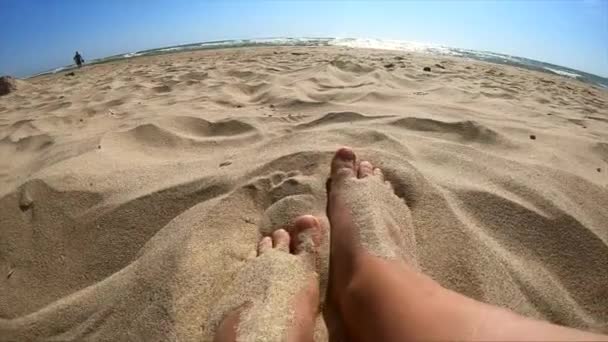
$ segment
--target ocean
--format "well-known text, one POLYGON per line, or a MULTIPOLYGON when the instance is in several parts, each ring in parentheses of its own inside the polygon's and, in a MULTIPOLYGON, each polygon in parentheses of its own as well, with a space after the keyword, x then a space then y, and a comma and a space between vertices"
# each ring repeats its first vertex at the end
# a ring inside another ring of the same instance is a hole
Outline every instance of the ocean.
MULTIPOLYGON (((501 64, 510 65, 576 79, 597 86, 608 89, 608 78, 606 78, 569 68, 526 58, 491 52, 457 48, 413 42, 379 39, 347 38, 262 38, 260 39, 245 39, 214 41, 181 45, 131 52, 88 61, 88 64, 95 64, 149 55, 153 55, 191 50, 199 50, 238 47, 271 46, 341 46, 355 48, 366 48, 392 50, 408 52, 414 52, 461 57, 501 64)), ((34 75, 35 76, 69 70, 75 68, 73 64, 34 75)))

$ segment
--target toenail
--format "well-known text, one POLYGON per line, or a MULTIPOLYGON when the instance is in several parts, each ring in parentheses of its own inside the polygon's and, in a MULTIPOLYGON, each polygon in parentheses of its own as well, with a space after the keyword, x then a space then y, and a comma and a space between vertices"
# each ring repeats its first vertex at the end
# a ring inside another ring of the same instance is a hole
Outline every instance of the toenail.
POLYGON ((314 216, 310 215, 300 216, 296 221, 296 226, 301 229, 303 230, 313 228, 318 226, 319 224, 318 220, 314 216))
POLYGON ((355 155, 351 148, 346 147, 342 147, 336 152, 336 156, 340 159, 342 160, 353 161, 355 160, 355 155))

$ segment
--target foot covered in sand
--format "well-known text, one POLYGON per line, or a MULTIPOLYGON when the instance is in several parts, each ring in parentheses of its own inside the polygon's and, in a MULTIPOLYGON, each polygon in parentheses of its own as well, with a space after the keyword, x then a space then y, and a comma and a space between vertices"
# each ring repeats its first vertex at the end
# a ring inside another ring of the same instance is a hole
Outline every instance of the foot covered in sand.
POLYGON ((327 186, 327 213, 331 226, 330 271, 330 297, 335 301, 339 301, 368 258, 377 257, 401 264, 417 268, 415 239, 410 210, 403 200, 396 195, 391 184, 385 178, 382 170, 367 161, 359 161, 352 149, 344 147, 336 152, 331 163, 331 174, 327 186))
MULTIPOLYGON (((231 310, 224 316, 215 334, 215 341, 236 341, 237 337, 247 340, 256 340, 256 336, 275 337, 279 340, 298 341, 312 341, 315 322, 319 311, 319 277, 315 270, 316 261, 324 234, 323 229, 318 219, 313 216, 305 215, 297 218, 289 229, 279 229, 273 232, 271 237, 264 237, 259 241, 257 257, 249 262, 245 269, 237 278, 235 283, 248 288, 241 292, 237 299, 246 300, 237 307, 231 310), (262 298, 247 298, 248 294, 263 293, 262 298), (296 282, 302 286, 294 290, 291 286, 296 282), (275 309, 285 307, 285 312, 275 309), (264 287, 263 291, 259 291, 259 286, 264 287)), ((235 302, 234 297, 227 302, 235 302)))

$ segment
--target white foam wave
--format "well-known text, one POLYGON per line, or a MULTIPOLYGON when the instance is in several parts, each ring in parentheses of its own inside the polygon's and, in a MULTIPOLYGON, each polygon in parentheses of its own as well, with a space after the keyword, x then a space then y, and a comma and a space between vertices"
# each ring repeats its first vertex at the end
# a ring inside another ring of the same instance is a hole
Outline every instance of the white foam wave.
POLYGON ((552 72, 560 75, 565 76, 572 78, 575 78, 582 77, 582 76, 578 74, 552 68, 546 67, 543 68, 552 72))
POLYGON ((262 44, 283 45, 294 45, 309 44, 313 45, 317 43, 330 40, 327 38, 256 38, 249 41, 255 44, 262 44))
POLYGON ((417 42, 379 39, 361 38, 338 38, 328 42, 329 45, 342 46, 354 48, 364 48, 375 49, 394 50, 411 52, 434 53, 453 55, 457 56, 461 54, 453 50, 448 47, 437 45, 417 42))
POLYGON ((141 53, 135 52, 130 52, 132 53, 127 53, 121 56, 125 58, 130 58, 135 57, 141 55, 141 53))
POLYGON ((462 50, 481 59, 499 59, 503 61, 504 62, 521 63, 521 59, 518 58, 513 56, 502 54, 485 51, 467 50, 462 50))
POLYGON ((168 48, 164 48, 156 50, 159 51, 166 52, 169 51, 176 51, 184 49, 184 47, 170 47, 168 48))
POLYGON ((56 73, 63 71, 71 67, 69 66, 62 66, 64 67, 59 67, 52 70, 51 73, 55 74, 56 73))
POLYGON ((245 42, 242 40, 230 40, 228 41, 206 42, 194 45, 191 45, 183 47, 183 49, 189 49, 206 48, 213 47, 232 46, 242 44, 245 42))

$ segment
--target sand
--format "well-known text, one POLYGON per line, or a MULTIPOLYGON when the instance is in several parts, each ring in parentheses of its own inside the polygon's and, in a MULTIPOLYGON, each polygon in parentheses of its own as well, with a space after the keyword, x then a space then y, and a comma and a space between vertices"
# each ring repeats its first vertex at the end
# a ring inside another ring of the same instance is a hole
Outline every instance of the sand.
MULTIPOLYGON (((325 183, 332 154, 341 145, 351 146, 363 157, 382 167, 406 209, 376 209, 371 221, 413 222, 413 231, 394 230, 403 240, 401 255, 416 261, 419 268, 447 287, 480 300, 571 327, 608 333, 608 91, 565 77, 463 59, 383 51, 326 47, 211 50, 145 57, 81 68, 72 76, 57 74, 23 80, 16 91, 0 98, 0 341, 69 340, 201 341, 212 337, 217 313, 239 291, 250 288, 263 303, 264 289, 277 288, 270 269, 256 277, 250 268, 259 237, 289 223, 301 213, 323 216, 326 204, 325 183)), ((382 236, 369 235, 369 245, 382 245, 382 236)), ((297 276, 286 279, 297 289, 297 276)), ((267 336, 279 336, 280 326, 267 336)))

